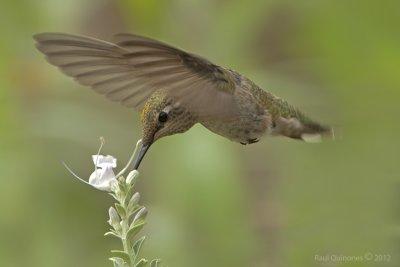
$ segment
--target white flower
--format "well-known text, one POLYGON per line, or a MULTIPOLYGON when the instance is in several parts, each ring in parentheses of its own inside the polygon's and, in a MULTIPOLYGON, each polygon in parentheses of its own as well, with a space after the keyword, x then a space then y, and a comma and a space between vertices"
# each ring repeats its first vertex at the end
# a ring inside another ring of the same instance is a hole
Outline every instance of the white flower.
POLYGON ((116 177, 113 170, 117 165, 117 159, 109 155, 108 156, 98 155, 93 155, 92 157, 94 164, 96 168, 94 172, 90 176, 89 180, 89 184, 97 189, 104 191, 111 191, 111 185, 115 182, 117 182, 116 177))
MULTIPOLYGON (((138 147, 142 144, 141 140, 138 141, 134 150, 128 162, 124 168, 115 176, 113 169, 117 167, 117 159, 109 155, 105 156, 100 154, 101 149, 104 143, 104 139, 100 137, 101 144, 97 155, 93 155, 92 158, 95 166, 95 170, 90 176, 88 181, 81 178, 72 171, 65 162, 61 162, 67 170, 76 178, 82 182, 87 184, 99 190, 111 192, 112 191, 118 190, 118 184, 117 177, 121 177, 128 169, 134 158, 138 147)), ((126 181, 128 185, 133 184, 138 175, 138 171, 136 170, 130 172, 126 181)))
POLYGON ((100 155, 92 155, 92 158, 95 166, 100 168, 109 167, 115 168, 117 165, 117 159, 110 155, 106 156, 100 155))

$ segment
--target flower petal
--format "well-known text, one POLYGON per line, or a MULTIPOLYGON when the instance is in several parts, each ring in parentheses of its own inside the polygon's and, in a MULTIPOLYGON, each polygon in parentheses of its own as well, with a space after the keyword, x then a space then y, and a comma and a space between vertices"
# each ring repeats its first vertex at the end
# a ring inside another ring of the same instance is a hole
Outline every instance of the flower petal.
POLYGON ((92 155, 92 158, 95 166, 97 167, 104 168, 108 167, 115 168, 117 165, 117 159, 110 155, 105 156, 101 155, 92 155))
POLYGON ((115 175, 111 167, 106 168, 96 169, 90 176, 89 180, 89 184, 96 188, 97 189, 104 191, 111 191, 111 184, 115 181, 116 181, 115 175))

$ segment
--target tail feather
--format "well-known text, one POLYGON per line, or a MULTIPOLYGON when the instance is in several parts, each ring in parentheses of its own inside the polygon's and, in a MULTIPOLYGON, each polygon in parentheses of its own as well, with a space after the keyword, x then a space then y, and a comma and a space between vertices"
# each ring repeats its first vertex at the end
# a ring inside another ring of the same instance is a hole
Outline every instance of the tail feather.
POLYGON ((318 142, 325 138, 334 138, 332 128, 318 123, 312 120, 304 114, 297 108, 291 105, 286 101, 269 93, 264 93, 264 102, 268 104, 268 109, 272 116, 275 124, 272 133, 276 135, 280 135, 309 142, 318 142))
POLYGON ((275 134, 276 134, 296 139, 302 140, 308 142, 320 142, 324 138, 334 138, 333 131, 331 128, 309 120, 305 121, 293 117, 288 119, 281 117, 276 120, 276 126, 274 130, 275 134))

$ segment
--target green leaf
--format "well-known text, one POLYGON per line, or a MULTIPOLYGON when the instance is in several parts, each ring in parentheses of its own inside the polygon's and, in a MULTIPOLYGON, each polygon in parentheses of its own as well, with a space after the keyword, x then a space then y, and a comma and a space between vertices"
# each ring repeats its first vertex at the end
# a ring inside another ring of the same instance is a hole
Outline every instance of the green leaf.
POLYGON ((111 253, 115 255, 115 258, 120 258, 124 260, 125 262, 129 263, 131 262, 130 257, 131 256, 127 253, 123 251, 117 250, 111 250, 111 253))
POLYGON ((159 265, 161 261, 160 259, 153 259, 150 263, 150 267, 158 267, 161 265, 159 265))
POLYGON ((142 208, 144 207, 137 205, 135 205, 137 206, 132 209, 131 210, 128 206, 130 214, 129 217, 130 215, 129 219, 129 223, 132 224, 135 216, 138 211, 142 208))
POLYGON ((148 261, 146 259, 142 258, 135 266, 136 267, 142 267, 147 265, 148 261))
POLYGON ((124 267, 125 263, 125 261, 121 258, 117 257, 113 257, 108 259, 111 260, 113 263, 114 267, 124 267))
POLYGON ((128 210, 132 210, 133 211, 138 205, 140 198, 140 194, 137 192, 131 196, 127 205, 128 209, 128 210))
POLYGON ((118 177, 117 180, 119 183, 119 184, 123 185, 124 182, 125 184, 125 179, 122 175, 118 177))
POLYGON ((119 201, 119 200, 115 194, 113 193, 109 193, 109 195, 113 197, 115 200, 119 201))
POLYGON ((121 188, 118 184, 118 188, 114 191, 116 198, 116 199, 119 203, 121 199, 122 200, 124 198, 125 194, 124 190, 123 192, 123 188, 121 188))
POLYGON ((131 242, 136 234, 142 229, 145 224, 144 220, 143 222, 142 222, 132 225, 131 226, 126 235, 126 240, 127 238, 128 242, 131 242))
POLYGON ((126 184, 125 179, 123 176, 119 176, 121 177, 118 177, 118 186, 123 194, 123 195, 127 195, 126 194, 127 189, 128 189, 126 184))
POLYGON ((112 230, 110 231, 105 233, 104 236, 112 236, 120 239, 121 238, 120 235, 119 235, 115 232, 112 230))
POLYGON ((121 204, 117 203, 115 205, 117 211, 121 218, 126 216, 126 211, 125 209, 121 204))
POLYGON ((136 257, 137 257, 139 253, 143 243, 146 237, 144 235, 143 237, 137 240, 132 247, 132 250, 135 256, 136 257))
POLYGON ((131 198, 134 194, 134 188, 132 187, 128 187, 124 202, 124 205, 127 206, 128 206, 129 202, 131 198))

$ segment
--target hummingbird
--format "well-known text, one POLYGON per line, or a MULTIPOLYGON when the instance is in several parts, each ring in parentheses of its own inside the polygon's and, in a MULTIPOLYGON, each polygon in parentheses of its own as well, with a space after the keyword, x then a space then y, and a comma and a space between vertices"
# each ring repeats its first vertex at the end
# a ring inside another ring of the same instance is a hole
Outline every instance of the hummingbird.
POLYGON ((105 41, 89 37, 60 33, 39 33, 34 36, 37 49, 45 55, 48 62, 57 67, 65 74, 73 78, 82 85, 91 87, 94 91, 129 108, 134 108, 139 112, 142 125, 142 145, 134 163, 134 170, 138 168, 149 147, 156 141, 163 137, 185 132, 198 122, 212 132, 243 145, 257 143, 262 135, 282 136, 305 141, 313 141, 333 133, 330 127, 315 122, 298 109, 282 99, 256 85, 252 80, 231 69, 217 65, 202 57, 157 40, 138 35, 124 33, 115 35, 112 42, 105 41))

